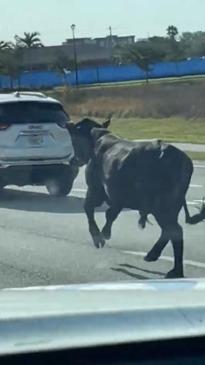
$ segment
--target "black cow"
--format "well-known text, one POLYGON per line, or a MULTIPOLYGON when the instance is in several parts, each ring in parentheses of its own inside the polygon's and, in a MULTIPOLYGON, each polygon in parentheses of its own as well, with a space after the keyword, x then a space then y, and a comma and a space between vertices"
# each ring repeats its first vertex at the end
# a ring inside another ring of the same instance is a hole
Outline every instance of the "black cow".
POLYGON ((85 119, 74 125, 70 124, 68 127, 72 137, 76 155, 80 165, 87 164, 86 171, 86 180, 88 187, 85 203, 85 210, 88 220, 89 228, 94 244, 98 248, 104 246, 106 240, 110 239, 112 224, 123 208, 127 208, 139 211, 140 216, 139 223, 144 229, 148 215, 152 214, 161 228, 161 236, 144 259, 148 261, 156 261, 160 256, 167 243, 171 240, 174 252, 174 268, 168 272, 167 277, 183 277, 183 231, 178 221, 179 212, 184 207, 187 224, 195 224, 205 219, 205 209, 204 204, 199 213, 191 217, 188 210, 185 197, 188 189, 193 171, 193 165, 191 160, 185 153, 171 145, 163 143, 159 140, 148 142, 135 142, 119 138, 108 131, 110 120, 101 125, 89 119, 85 119), (106 222, 101 233, 96 223, 94 216, 95 207, 100 206, 106 201, 109 207, 106 213, 106 222))

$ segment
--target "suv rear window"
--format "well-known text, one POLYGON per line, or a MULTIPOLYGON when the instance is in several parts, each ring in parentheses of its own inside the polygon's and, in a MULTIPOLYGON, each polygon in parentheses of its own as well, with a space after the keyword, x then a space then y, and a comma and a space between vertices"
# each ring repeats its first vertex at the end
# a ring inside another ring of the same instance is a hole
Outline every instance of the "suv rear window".
POLYGON ((39 123, 60 123, 68 121, 69 117, 63 109, 63 108, 60 104, 41 102, 14 102, 10 103, 0 104, 0 123, 14 124, 39 123))

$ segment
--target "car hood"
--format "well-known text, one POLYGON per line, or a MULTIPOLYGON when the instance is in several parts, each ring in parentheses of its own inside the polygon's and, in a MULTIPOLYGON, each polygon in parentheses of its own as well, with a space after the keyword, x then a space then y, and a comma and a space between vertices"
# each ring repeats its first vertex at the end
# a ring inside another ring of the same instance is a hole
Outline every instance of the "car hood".
POLYGON ((0 291, 0 354, 7 354, 46 350, 74 348, 101 345, 106 345, 155 340, 205 335, 205 280, 194 280, 161 280, 155 281, 151 280, 138 282, 92 284, 61 286, 35 287, 18 289, 4 289, 0 291))

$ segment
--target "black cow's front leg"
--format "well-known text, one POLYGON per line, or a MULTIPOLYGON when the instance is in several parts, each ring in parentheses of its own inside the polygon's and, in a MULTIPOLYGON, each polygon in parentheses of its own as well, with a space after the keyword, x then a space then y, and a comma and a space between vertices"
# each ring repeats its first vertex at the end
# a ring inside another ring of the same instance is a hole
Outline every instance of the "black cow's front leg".
POLYGON ((89 227, 89 231, 92 237, 95 247, 98 248, 102 247, 105 245, 105 241, 97 225, 94 217, 94 213, 95 207, 100 206, 101 206, 104 200, 103 192, 100 191, 88 189, 86 197, 84 206, 85 212, 87 216, 89 227))
POLYGON ((110 206, 106 212, 106 223, 102 230, 102 234, 105 239, 108 240, 111 238, 111 231, 112 225, 114 221, 117 217, 121 211, 123 209, 117 206, 111 206, 111 208, 110 206))

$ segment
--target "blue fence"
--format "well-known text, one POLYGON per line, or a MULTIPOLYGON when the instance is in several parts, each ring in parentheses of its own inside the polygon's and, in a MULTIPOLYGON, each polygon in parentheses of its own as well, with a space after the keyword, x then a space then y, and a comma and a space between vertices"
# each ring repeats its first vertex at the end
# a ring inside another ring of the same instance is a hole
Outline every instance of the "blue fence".
MULTIPOLYGON (((141 80, 145 79, 145 74, 137 65, 123 65, 119 66, 104 66, 93 68, 82 69, 78 71, 79 84, 83 85, 87 84, 104 83, 137 80, 141 80)), ((13 87, 18 89, 18 87, 35 89, 44 87, 46 88, 64 85, 66 78, 66 83, 70 85, 75 85, 76 76, 74 72, 69 73, 64 77, 57 72, 49 71, 34 71, 32 72, 26 72, 22 73, 18 80, 13 80, 13 87)), ((177 77, 178 76, 194 75, 205 74, 205 59, 199 58, 201 59, 195 59, 178 62, 164 62, 153 65, 149 74, 149 78, 177 77)), ((0 88, 5 89, 10 87, 10 78, 5 76, 0 76, 0 88)))

